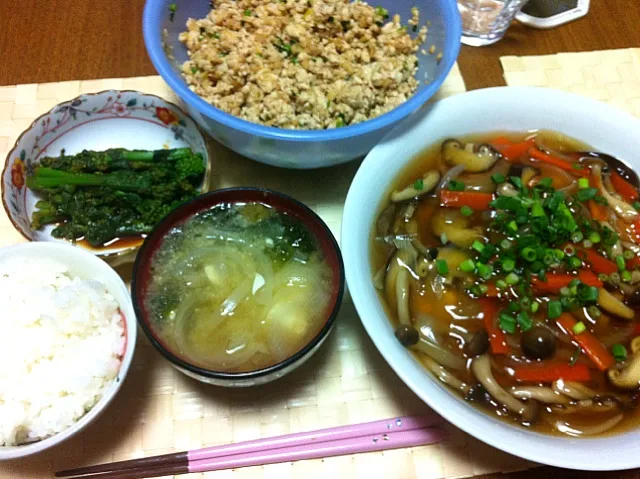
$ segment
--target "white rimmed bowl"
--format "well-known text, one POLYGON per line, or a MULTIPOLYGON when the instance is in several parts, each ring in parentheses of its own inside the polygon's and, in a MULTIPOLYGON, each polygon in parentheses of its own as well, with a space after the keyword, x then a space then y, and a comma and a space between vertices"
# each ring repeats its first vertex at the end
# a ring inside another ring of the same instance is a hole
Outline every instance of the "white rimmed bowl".
MULTIPOLYGON (((125 349, 118 374, 96 405, 69 428, 55 435, 30 444, 7 447, 0 446, 0 461, 14 459, 39 453, 55 446, 73 436, 95 420, 107 407, 119 390, 127 374, 133 357, 137 334, 137 323, 128 288, 118 274, 106 263, 94 255, 82 249, 66 244, 40 242, 19 244, 0 249, 0 263, 5 258, 23 257, 28 258, 51 258, 63 263, 68 266, 70 274, 85 279, 94 279, 103 283, 108 291, 119 304, 121 312, 125 319, 125 332, 126 336, 125 349)), ((92 358, 86 358, 89 362, 92 358)))
POLYGON ((479 90, 448 98, 426 108, 425 113, 412 118, 392 131, 368 155, 359 169, 349 191, 344 210, 341 242, 349 291, 365 328, 382 355, 405 383, 426 403, 460 429, 497 448, 532 461, 561 467, 586 470, 620 470, 640 467, 640 429, 636 428, 617 435, 593 438, 555 437, 534 432, 503 422, 486 414, 466 403, 427 373, 393 335, 393 330, 373 285, 370 258, 370 237, 377 213, 392 182, 414 157, 426 148, 447 138, 492 131, 523 131, 543 128, 557 130, 583 141, 596 149, 618 157, 640 172, 640 120, 604 104, 576 95, 548 89, 507 87, 479 90))
MULTIPOLYGON (((59 155, 63 148, 67 154, 75 154, 85 149, 100 151, 110 148, 144 149, 148 150, 168 148, 191 147, 194 151, 202 154, 207 167, 201 189, 202 193, 208 189, 210 170, 206 140, 196 123, 177 106, 157 96, 129 90, 108 90, 97 93, 83 94, 74 99, 60 104, 35 120, 20 136, 7 156, 2 176, 2 199, 5 210, 15 228, 26 238, 33 241, 67 242, 52 237, 53 225, 40 230, 34 230, 29 223, 39 197, 25 185, 26 177, 39 162, 42 157, 59 155)), ((142 243, 141 238, 137 241, 121 243, 98 249, 86 248, 113 264, 131 260, 142 243)))

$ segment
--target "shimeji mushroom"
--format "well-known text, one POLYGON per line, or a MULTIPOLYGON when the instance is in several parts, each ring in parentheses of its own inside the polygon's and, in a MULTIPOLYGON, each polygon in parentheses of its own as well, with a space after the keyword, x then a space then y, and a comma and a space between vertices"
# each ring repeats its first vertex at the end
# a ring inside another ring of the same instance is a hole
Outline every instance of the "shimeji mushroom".
POLYGON ((441 150, 442 155, 445 162, 450 165, 464 165, 466 172, 474 173, 486 171, 493 166, 500 157, 500 155, 494 148, 487 144, 476 144, 470 143, 464 144, 456 139, 448 139, 442 143, 441 150))
POLYGON ((621 389, 636 389, 640 384, 640 337, 635 337, 631 343, 632 357, 619 369, 610 369, 608 372, 608 377, 612 384, 621 389))
POLYGON ((440 173, 436 170, 431 170, 422 178, 418 180, 414 183, 399 191, 392 191, 390 199, 394 202, 399 202, 411 199, 423 195, 432 191, 437 186, 440 179, 440 173))
POLYGON ((515 398, 499 385, 492 373, 491 368, 491 362, 489 356, 485 354, 474 359, 471 364, 471 370, 476 378, 489 394, 498 402, 503 405, 510 411, 518 415, 524 422, 532 422, 536 417, 538 410, 537 403, 532 400, 527 401, 526 403, 515 398))

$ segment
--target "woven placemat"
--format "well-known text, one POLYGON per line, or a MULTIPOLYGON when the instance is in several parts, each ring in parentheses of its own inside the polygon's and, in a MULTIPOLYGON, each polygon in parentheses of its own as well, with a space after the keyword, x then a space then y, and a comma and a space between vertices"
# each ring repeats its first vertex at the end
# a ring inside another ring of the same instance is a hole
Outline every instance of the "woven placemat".
POLYGON ((511 86, 534 86, 547 87, 577 93, 609 104, 634 115, 640 118, 640 47, 630 49, 608 50, 574 53, 560 53, 552 55, 519 57, 515 56, 501 57, 506 83, 511 86))
MULTIPOLYGON (((50 478, 55 470, 100 462, 120 460, 307 430, 405 415, 427 413, 428 409, 397 377, 381 357, 362 328, 354 308, 347 296, 334 331, 327 342, 311 360, 292 374, 274 383, 255 389, 230 390, 201 384, 178 373, 155 351, 141 334, 130 372, 115 401, 98 421, 64 444, 41 455, 0 465, 0 477, 10 479, 50 478)), ((347 479, 384 477, 434 479, 460 477, 526 468, 531 464, 498 451, 450 426, 451 436, 445 443, 417 448, 185 476, 191 478, 322 478, 347 479)), ((311 206, 329 225, 339 239, 342 208, 350 182, 358 167, 358 162, 318 171, 293 171, 274 168, 247 160, 217 144, 213 144, 213 188, 246 185, 268 187, 291 195, 311 206)), ((36 84, 0 87, 0 159, 12 147, 18 135, 38 116, 57 104, 83 93, 112 89, 134 89, 177 100, 160 77, 133 78, 36 84)), ((465 91, 464 83, 456 66, 438 93, 437 99, 465 91)), ((0 247, 25 240, 13 229, 2 210, 0 214, 0 247)), ((119 272, 127 279, 131 273, 125 268, 119 272)))

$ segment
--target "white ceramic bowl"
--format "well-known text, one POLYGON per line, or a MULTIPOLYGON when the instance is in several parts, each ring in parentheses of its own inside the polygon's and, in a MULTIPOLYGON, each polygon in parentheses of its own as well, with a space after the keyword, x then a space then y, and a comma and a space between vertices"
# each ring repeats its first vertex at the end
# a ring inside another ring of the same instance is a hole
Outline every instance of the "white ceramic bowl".
MULTIPOLYGON (((55 259, 67 265, 71 275, 101 281, 117 301, 125 318, 126 347, 119 371, 115 379, 95 406, 71 427, 53 436, 31 444, 11 447, 0 447, 0 461, 18 458, 35 454, 51 448, 73 436, 98 417, 116 395, 126 377, 133 355, 136 343, 137 329, 136 319, 128 289, 122 279, 107 263, 85 250, 65 244, 38 242, 20 244, 0 249, 0 262, 9 257, 42 258, 46 257, 55 259)), ((92 358, 86 358, 88 362, 92 358)))
MULTIPOLYGON (((26 187, 25 180, 43 156, 59 156, 62 149, 68 154, 74 154, 86 149, 100 151, 110 148, 120 148, 152 150, 156 149, 188 147, 201 154, 207 167, 201 188, 203 192, 208 190, 210 169, 206 139, 194 121, 175 105, 157 96, 129 90, 109 90, 96 93, 83 94, 74 99, 61 103, 33 121, 30 127, 21 134, 7 156, 2 176, 2 199, 5 210, 14 227, 27 239, 36 241, 67 242, 55 238, 50 234, 54 228, 51 224, 41 230, 31 229, 30 220, 39 196, 26 187)), ((103 257, 113 264, 131 260, 142 242, 142 238, 135 243, 115 244, 99 249, 86 248, 103 257)))
POLYGON ((557 130, 583 141, 597 149, 623 159, 640 172, 640 120, 604 104, 576 95, 548 89, 507 87, 479 90, 445 99, 427 108, 424 114, 412 118, 387 135, 367 156, 356 175, 348 194, 344 211, 341 242, 348 287, 364 327, 383 356, 404 382, 422 399, 441 415, 458 427, 486 443, 510 453, 536 462, 562 467, 587 470, 620 470, 640 467, 640 428, 615 436, 589 439, 554 437, 533 432, 505 423, 479 411, 460 399, 425 371, 396 339, 373 285, 369 241, 376 214, 391 184, 408 162, 427 147, 449 137, 500 130, 523 131, 543 128, 557 130))

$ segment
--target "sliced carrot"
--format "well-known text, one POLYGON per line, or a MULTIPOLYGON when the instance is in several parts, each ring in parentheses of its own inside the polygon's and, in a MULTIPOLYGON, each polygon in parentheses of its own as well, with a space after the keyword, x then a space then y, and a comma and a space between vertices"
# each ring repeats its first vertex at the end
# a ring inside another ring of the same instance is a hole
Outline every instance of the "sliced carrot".
POLYGON ((588 330, 576 334, 573 329, 577 322, 569 313, 563 313, 556 321, 574 341, 576 341, 582 350, 601 371, 605 371, 610 368, 615 364, 615 360, 612 355, 596 336, 588 330))
POLYGON ((535 142, 534 137, 521 142, 512 142, 507 140, 507 142, 501 141, 496 143, 496 140, 504 140, 500 137, 492 142, 492 146, 498 151, 509 161, 513 162, 524 156, 533 147, 535 147, 535 142))
POLYGON ((593 272, 587 269, 578 271, 578 275, 566 274, 559 273, 546 275, 546 281, 543 281, 537 277, 532 277, 532 285, 538 293, 547 293, 558 292, 563 287, 568 286, 571 281, 577 279, 590 286, 601 287, 604 285, 593 272))
POLYGON ((627 202, 632 203, 638 199, 639 195, 638 190, 620 175, 616 172, 613 172, 610 178, 611 182, 617 193, 619 193, 627 202))
POLYGON ((499 294, 499 291, 497 287, 495 282, 491 281, 485 283, 486 288, 487 286, 487 292, 486 290, 485 296, 491 298, 497 298, 499 294))
POLYGON ((497 325, 495 319, 498 312, 498 305, 496 301, 489 299, 479 299, 483 313, 483 321, 489 337, 491 349, 493 354, 507 354, 509 350, 506 340, 506 335, 497 325))
POLYGON ((626 262, 626 269, 632 271, 636 269, 636 267, 640 267, 640 257, 636 254, 634 257, 626 262))
POLYGON ((576 176, 585 177, 589 176, 589 170, 585 168, 578 169, 573 166, 577 164, 556 157, 543 152, 537 148, 534 147, 529 150, 529 155, 536 160, 552 165, 571 173, 576 176))
POLYGON ((562 379, 566 381, 587 382, 592 378, 588 367, 583 364, 570 365, 566 363, 552 362, 543 362, 529 365, 520 365, 514 368, 514 380, 539 383, 550 383, 562 379))
POLYGON ((594 249, 588 248, 590 249, 578 249, 578 256, 583 259, 590 263, 592 270, 596 273, 610 274, 618 271, 617 264, 611 261, 597 253, 594 249))
POLYGON ((493 199, 493 195, 488 193, 470 192, 442 190, 440 195, 440 199, 443 206, 448 207, 460 208, 467 206, 478 211, 483 211, 490 208, 489 204, 493 199))
POLYGON ((607 221, 606 206, 602 205, 598 203, 593 200, 588 200, 588 204, 590 212, 594 220, 599 221, 607 221))

